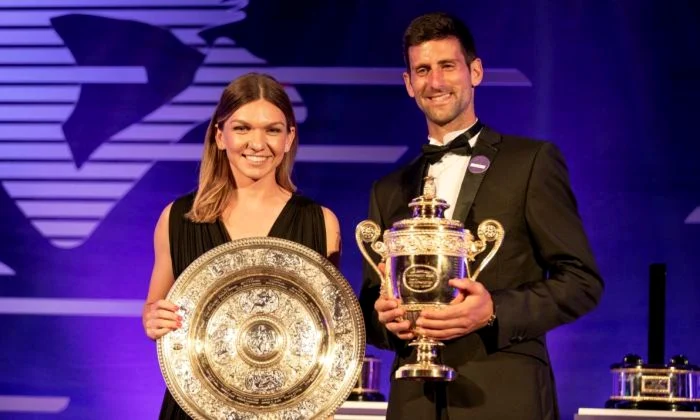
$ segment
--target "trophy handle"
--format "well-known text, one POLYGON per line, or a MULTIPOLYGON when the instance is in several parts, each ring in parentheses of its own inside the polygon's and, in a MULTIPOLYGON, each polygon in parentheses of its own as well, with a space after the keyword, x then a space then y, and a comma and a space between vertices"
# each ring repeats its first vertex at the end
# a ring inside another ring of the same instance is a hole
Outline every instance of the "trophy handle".
MULTIPOLYGON (((479 250, 474 255, 470 255, 469 260, 473 261, 474 256, 484 250, 487 242, 494 242, 492 248, 474 272, 470 277, 471 280, 475 281, 482 270, 483 270, 496 254, 502 244, 505 233, 503 226, 497 221, 492 219, 488 219, 480 223, 477 229, 477 235, 479 239, 474 244, 474 248, 479 250)), ((467 272, 469 272, 468 267, 467 268, 467 272)))
POLYGON ((387 253, 385 244, 379 240, 381 233, 381 229, 378 224, 370 220, 364 220, 357 225, 356 230, 356 240, 359 249, 365 259, 378 275, 380 279, 380 294, 391 297, 392 296, 386 294, 392 290, 388 283, 388 277, 380 271, 378 266, 369 255, 364 245, 367 242, 370 246, 381 258, 382 262, 386 261, 387 253))

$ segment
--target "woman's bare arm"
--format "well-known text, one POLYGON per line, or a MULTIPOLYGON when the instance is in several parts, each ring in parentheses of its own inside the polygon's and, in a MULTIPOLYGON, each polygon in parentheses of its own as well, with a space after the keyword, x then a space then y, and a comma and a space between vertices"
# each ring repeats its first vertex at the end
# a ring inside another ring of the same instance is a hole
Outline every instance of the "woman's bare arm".
POLYGON ((148 292, 142 315, 143 325, 147 336, 154 340, 159 338, 168 332, 178 328, 180 324, 179 316, 175 312, 178 308, 172 303, 164 300, 174 281, 170 254, 169 231, 169 216, 172 203, 162 211, 156 226, 154 236, 154 249, 155 259, 148 292))
POLYGON ((327 258, 338 268, 340 268, 340 261, 342 246, 340 228, 338 220, 335 214, 330 209, 323 207, 323 212, 326 232, 327 248, 327 258))

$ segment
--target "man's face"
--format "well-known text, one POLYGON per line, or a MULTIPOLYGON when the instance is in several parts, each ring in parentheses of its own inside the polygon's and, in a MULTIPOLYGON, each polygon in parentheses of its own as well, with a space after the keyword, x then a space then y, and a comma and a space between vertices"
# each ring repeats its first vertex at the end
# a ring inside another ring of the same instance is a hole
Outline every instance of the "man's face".
POLYGON ((409 95, 415 99, 418 106, 427 117, 429 132, 434 135, 464 128, 473 123, 475 119, 475 115, 473 99, 473 87, 480 84, 483 76, 483 71, 480 60, 476 59, 468 66, 459 41, 454 36, 439 40, 432 40, 409 48, 408 53, 410 73, 403 74, 405 84, 409 95))

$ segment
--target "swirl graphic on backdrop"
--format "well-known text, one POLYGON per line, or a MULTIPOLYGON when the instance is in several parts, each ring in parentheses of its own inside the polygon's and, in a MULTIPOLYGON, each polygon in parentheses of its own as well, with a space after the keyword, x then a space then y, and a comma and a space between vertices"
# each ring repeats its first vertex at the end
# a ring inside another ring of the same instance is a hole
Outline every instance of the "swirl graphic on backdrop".
MULTIPOLYGON (((300 124, 308 118, 308 110, 294 84, 348 85, 402 85, 400 68, 271 67, 261 58, 235 43, 227 31, 245 18, 246 0, 113 0, 105 2, 86 0, 58 0, 47 6, 42 1, 8 0, 3 2, 0 36, 0 49, 0 141, 0 183, 38 232, 58 248, 73 248, 83 244, 115 207, 158 161, 198 161, 201 156, 201 140, 192 141, 186 137, 207 123, 223 87, 232 79, 250 71, 268 72, 285 84, 300 124)), ((394 163, 406 152, 407 146, 364 145, 302 145, 296 160, 303 162, 394 163)), ((484 85, 511 86, 531 86, 529 80, 516 69, 490 69, 484 85)))

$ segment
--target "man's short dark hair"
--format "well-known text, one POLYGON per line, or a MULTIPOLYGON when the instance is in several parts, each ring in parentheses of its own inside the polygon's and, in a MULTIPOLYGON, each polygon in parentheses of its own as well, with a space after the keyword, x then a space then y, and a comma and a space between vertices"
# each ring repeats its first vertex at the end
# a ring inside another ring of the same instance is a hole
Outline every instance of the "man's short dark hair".
POLYGON ((410 72, 410 64, 408 55, 408 51, 410 47, 419 45, 427 41, 444 39, 450 37, 456 37, 460 43, 468 66, 477 56, 474 40, 469 28, 459 19, 447 13, 437 12, 423 15, 416 18, 412 21, 404 33, 403 42, 403 48, 404 58, 407 70, 410 72))

